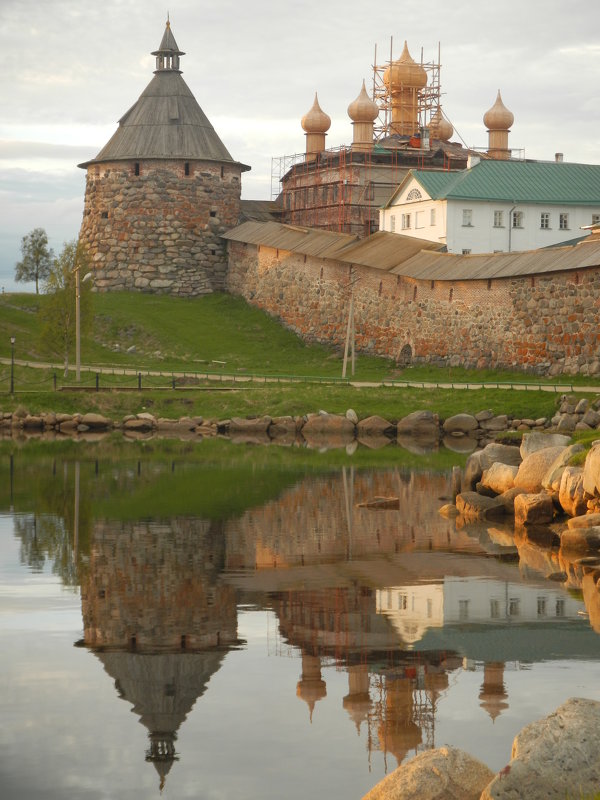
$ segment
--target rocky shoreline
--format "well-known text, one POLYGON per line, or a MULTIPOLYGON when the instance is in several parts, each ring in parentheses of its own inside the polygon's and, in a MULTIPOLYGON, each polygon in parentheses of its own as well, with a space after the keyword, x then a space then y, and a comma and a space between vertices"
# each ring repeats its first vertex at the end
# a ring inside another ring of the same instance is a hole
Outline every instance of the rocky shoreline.
POLYGON ((551 418, 523 419, 485 409, 475 414, 457 414, 443 420, 434 412, 427 410, 416 411, 396 421, 391 421, 375 415, 360 419, 351 408, 343 415, 321 411, 300 416, 269 416, 223 419, 206 419, 201 416, 187 416, 174 419, 158 417, 147 411, 114 420, 94 412, 72 414, 52 412, 33 414, 22 408, 15 411, 0 412, 0 437, 26 436, 95 438, 116 430, 131 438, 157 436, 193 439, 223 435, 238 441, 308 445, 351 448, 361 442, 372 448, 384 446, 394 441, 405 448, 418 453, 434 450, 441 444, 451 450, 468 453, 486 446, 508 430, 524 433, 553 431, 569 434, 576 430, 600 429, 600 399, 593 401, 562 396, 556 414, 551 418))

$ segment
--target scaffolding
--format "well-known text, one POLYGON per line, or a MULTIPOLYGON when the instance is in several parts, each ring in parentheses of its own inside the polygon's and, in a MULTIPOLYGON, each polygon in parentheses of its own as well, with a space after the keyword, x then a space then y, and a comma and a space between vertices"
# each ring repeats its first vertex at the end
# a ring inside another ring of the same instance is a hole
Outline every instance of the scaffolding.
MULTIPOLYGON (((442 97, 440 77, 441 46, 438 41, 438 50, 437 61, 424 61, 423 48, 421 50, 420 66, 424 69, 427 76, 426 86, 418 91, 418 115, 419 127, 429 127, 432 118, 440 106, 442 97)), ((391 107, 390 92, 384 81, 384 73, 394 63, 393 50, 393 37, 390 37, 390 53, 389 60, 382 64, 377 64, 377 45, 375 49, 373 71, 373 82, 372 99, 380 109, 380 114, 375 123, 374 132, 375 141, 385 138, 393 133, 391 129, 391 107)))

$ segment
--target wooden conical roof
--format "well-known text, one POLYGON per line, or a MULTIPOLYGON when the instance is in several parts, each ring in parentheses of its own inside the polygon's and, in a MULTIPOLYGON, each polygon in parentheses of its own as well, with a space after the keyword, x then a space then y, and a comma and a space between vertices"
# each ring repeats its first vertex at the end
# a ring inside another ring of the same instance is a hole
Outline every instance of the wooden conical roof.
MULTIPOLYGON (((119 160, 166 159, 203 160, 230 163, 239 163, 234 160, 197 102, 181 75, 177 62, 177 68, 170 61, 171 66, 158 66, 153 78, 134 105, 120 118, 118 129, 94 159, 79 165, 82 169, 96 163, 119 160)), ((160 48, 154 54, 174 53, 178 56, 184 54, 178 48, 168 23, 160 48)), ((250 168, 244 165, 240 165, 243 171, 250 168)))

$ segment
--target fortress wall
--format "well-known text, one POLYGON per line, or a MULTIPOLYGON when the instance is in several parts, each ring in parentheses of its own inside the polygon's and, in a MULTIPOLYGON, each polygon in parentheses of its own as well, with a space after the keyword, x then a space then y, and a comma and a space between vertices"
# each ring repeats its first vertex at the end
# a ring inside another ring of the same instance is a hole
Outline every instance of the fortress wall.
POLYGON ((229 245, 229 265, 226 288, 278 318, 307 341, 344 346, 350 294, 349 284, 353 280, 357 350, 403 362, 484 368, 517 368, 539 373, 600 374, 600 328, 597 321, 600 304, 600 268, 505 279, 461 281, 423 281, 371 269, 275 249, 231 241, 229 245))
POLYGON ((95 280, 94 285, 98 291, 132 290, 188 296, 196 296, 223 289, 227 263, 226 246, 220 235, 238 223, 240 204, 240 166, 196 161, 187 161, 189 174, 185 174, 185 162, 170 160, 132 160, 93 164, 88 167, 83 220, 79 238, 87 247, 95 280), (134 173, 139 164, 139 176, 134 173))

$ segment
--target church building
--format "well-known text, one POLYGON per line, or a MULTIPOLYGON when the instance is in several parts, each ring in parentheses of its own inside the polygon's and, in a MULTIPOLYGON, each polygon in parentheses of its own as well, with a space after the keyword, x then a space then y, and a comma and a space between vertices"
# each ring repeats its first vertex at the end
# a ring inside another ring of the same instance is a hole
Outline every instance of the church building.
POLYGON ((84 213, 79 240, 87 247, 96 290, 131 290, 187 296, 196 296, 223 289, 227 263, 226 244, 220 235, 238 224, 240 213, 241 173, 251 168, 234 160, 208 120, 181 75, 180 61, 184 53, 179 49, 168 21, 159 48, 151 54, 157 58, 154 76, 135 104, 120 118, 118 129, 94 159, 78 165, 87 171, 84 213))

